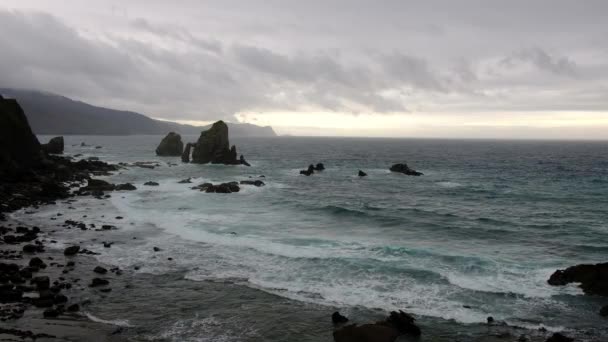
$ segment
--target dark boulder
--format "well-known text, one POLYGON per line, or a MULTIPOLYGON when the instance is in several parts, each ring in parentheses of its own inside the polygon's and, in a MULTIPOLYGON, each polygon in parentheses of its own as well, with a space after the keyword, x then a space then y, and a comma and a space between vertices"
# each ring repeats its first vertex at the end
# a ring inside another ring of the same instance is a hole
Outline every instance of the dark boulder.
POLYGON ((334 331, 333 336, 335 342, 394 342, 400 334, 393 328, 377 324, 365 324, 360 326, 354 325, 349 325, 334 331))
POLYGON ((181 156, 183 151, 183 143, 180 135, 174 132, 170 132, 164 137, 159 145, 156 149, 156 154, 159 156, 181 156))
POLYGON ((91 284, 88 286, 92 287, 105 286, 109 284, 109 281, 105 279, 97 278, 93 278, 91 284))
POLYGON ((315 171, 321 171, 325 170, 325 167, 323 163, 317 163, 315 167, 314 168, 315 171))
POLYGON ((366 173, 361 170, 358 171, 358 176, 361 177, 366 177, 367 175, 366 173))
POLYGON ((554 333, 553 335, 546 340, 546 342, 572 342, 575 340, 572 338, 566 337, 566 336, 560 333, 554 333))
POLYGON ((159 186, 159 183, 151 181, 149 181, 143 184, 146 186, 159 186))
POLYGON ((246 185, 253 185, 257 187, 260 187, 265 185, 265 183, 263 181, 259 180, 244 180, 239 182, 241 183, 239 184, 246 185))
POLYGON ((414 324, 415 319, 410 315, 402 311, 397 312, 391 312, 388 318, 382 321, 372 324, 367 324, 359 326, 355 325, 349 325, 334 331, 333 336, 335 342, 392 342, 402 335, 420 336, 421 332, 418 326, 414 324))
POLYGON ((62 136, 58 137, 55 137, 50 140, 47 144, 42 144, 41 147, 44 152, 52 154, 62 154, 64 150, 64 140, 62 136))
POLYGON ((115 190, 120 191, 133 191, 138 189, 132 184, 130 183, 125 183, 123 184, 118 184, 115 186, 115 190))
POLYGON ((188 178, 186 179, 181 180, 177 183, 180 184, 187 184, 192 183, 191 178, 188 178))
POLYGON ((48 290, 50 287, 50 280, 48 276, 38 276, 31 279, 30 283, 36 286, 37 291, 44 290, 48 290))
POLYGON ((315 169, 314 165, 310 164, 307 170, 302 170, 301 169, 300 174, 307 176, 312 176, 310 175, 314 174, 315 169))
POLYGON ((65 248, 64 253, 65 256, 72 256, 77 254, 80 250, 80 246, 72 246, 65 248))
POLYGON ((106 268, 100 266, 96 266, 93 271, 94 272, 100 274, 105 274, 107 273, 107 269, 104 269, 106 268))
POLYGON ((420 176, 424 174, 422 173, 414 170, 410 168, 407 164, 403 163, 401 164, 395 164, 390 167, 390 172, 402 173, 406 175, 413 176, 420 176))
POLYGON ((111 191, 115 190, 115 185, 103 180, 97 179, 92 179, 92 178, 87 181, 87 186, 81 188, 80 190, 85 191, 111 191))
POLYGON ((201 132, 200 136, 194 147, 192 154, 192 162, 194 163, 207 164, 205 163, 232 165, 238 165, 242 164, 241 160, 237 159, 237 153, 235 145, 230 148, 228 130, 228 126, 222 121, 218 121, 213 124, 211 128, 206 131, 201 132))
POLYGON ((608 296, 608 263, 602 263, 598 264, 583 264, 570 267, 564 270, 558 270, 551 275, 548 281, 549 284, 555 286, 562 286, 571 283, 580 283, 580 287, 584 292, 586 294, 593 295, 608 296))
POLYGON ((46 264, 40 258, 36 257, 35 257, 30 260, 28 265, 31 267, 34 267, 39 269, 42 268, 46 268, 46 264))
POLYGON ((332 323, 335 324, 340 324, 345 323, 349 321, 348 318, 342 315, 338 312, 337 311, 332 314, 332 323))

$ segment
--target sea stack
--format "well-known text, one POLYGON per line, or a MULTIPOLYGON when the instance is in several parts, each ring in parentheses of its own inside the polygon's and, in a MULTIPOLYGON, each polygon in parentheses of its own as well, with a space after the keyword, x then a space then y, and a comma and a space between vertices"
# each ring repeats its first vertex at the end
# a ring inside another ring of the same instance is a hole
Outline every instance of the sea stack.
POLYGON ((156 149, 156 154, 159 156, 181 156, 183 151, 183 143, 180 135, 174 132, 170 132, 162 140, 158 147, 156 149))
POLYGON ((61 136, 57 137, 55 137, 51 139, 50 140, 47 144, 42 144, 41 146, 43 150, 47 153, 52 154, 62 154, 64 150, 64 138, 61 136))
POLYGON ((220 120, 214 123, 210 129, 202 132, 197 142, 193 147, 192 158, 192 163, 207 164, 205 163, 232 165, 247 165, 243 158, 238 160, 237 155, 236 146, 230 147, 229 141, 228 128, 227 124, 220 120))

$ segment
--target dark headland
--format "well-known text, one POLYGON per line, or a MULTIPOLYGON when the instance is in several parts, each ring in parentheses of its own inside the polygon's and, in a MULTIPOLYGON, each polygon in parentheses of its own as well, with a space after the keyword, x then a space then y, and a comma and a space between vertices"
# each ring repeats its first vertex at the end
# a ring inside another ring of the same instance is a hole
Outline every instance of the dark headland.
MULTIPOLYGON (((155 167, 148 164, 110 164, 97 160, 79 160, 55 155, 63 150, 63 142, 58 139, 46 146, 41 145, 31 128, 24 112, 16 100, 0 98, 0 321, 0 339, 9 341, 24 340, 73 341, 124 341, 123 328, 91 321, 83 313, 89 305, 101 303, 112 296, 112 290, 119 286, 126 291, 133 291, 133 296, 142 295, 130 283, 139 276, 117 265, 102 265, 94 259, 95 252, 84 249, 77 240, 62 248, 54 246, 54 234, 59 230, 68 229, 106 233, 120 232, 121 228, 110 222, 95 225, 84 221, 84 217, 76 218, 67 213, 59 213, 43 225, 33 225, 27 222, 13 220, 9 213, 26 208, 31 211, 60 202, 78 206, 79 199, 93 197, 102 201, 113 194, 125 191, 139 191, 133 184, 113 184, 93 177, 97 175, 107 175, 126 167, 155 167)), ((352 322, 333 308, 327 307, 327 341, 354 342, 424 341, 424 335, 434 333, 426 329, 425 317, 416 317, 404 311, 384 313, 384 318, 376 321, 352 322)), ((186 144, 195 150, 187 156, 197 163, 243 164, 244 158, 237 158, 236 146, 229 146, 228 129, 222 121, 202 133, 198 141, 186 144)), ((560 286, 573 282, 580 283, 586 294, 606 296, 607 283, 606 264, 583 265, 556 272, 549 281, 550 285, 560 286)), ((529 334, 526 329, 509 326, 488 316, 487 334, 474 341, 545 341, 552 342, 573 341, 566 336, 542 331, 529 334)), ((234 191, 239 185, 252 186, 263 186, 264 182, 257 179, 219 185, 202 184, 193 188, 208 193, 234 191)), ((171 134, 157 151, 160 155, 183 156, 183 143, 171 134)), ((390 171, 417 176, 423 175, 404 164, 396 164, 390 171)), ((320 162, 302 171, 306 175, 331 171, 320 162)), ((112 242, 103 241, 103 248, 112 248, 112 242)), ((149 181, 146 186, 158 186, 157 182, 149 181)), ((163 251, 156 248, 152 252, 159 253, 163 251)), ((358 176, 367 176, 362 170, 358 176)), ((168 298, 172 289, 167 288, 168 298)))

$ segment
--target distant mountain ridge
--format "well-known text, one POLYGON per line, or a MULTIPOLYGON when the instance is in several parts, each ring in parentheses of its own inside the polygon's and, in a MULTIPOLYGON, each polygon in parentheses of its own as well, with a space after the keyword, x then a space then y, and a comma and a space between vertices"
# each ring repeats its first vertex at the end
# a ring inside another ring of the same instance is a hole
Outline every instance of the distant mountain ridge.
MULTIPOLYGON (((173 122, 156 120, 137 112, 116 110, 92 105, 79 101, 73 100, 63 96, 40 91, 6 88, 0 88, 0 94, 8 98, 15 98, 21 105, 35 134, 56 135, 127 135, 150 134, 167 134, 170 130, 183 134, 199 134, 202 130, 206 130, 211 125, 202 127, 181 124, 173 122)), ((272 127, 238 123, 228 123, 231 136, 242 137, 273 137, 277 136, 272 127)))

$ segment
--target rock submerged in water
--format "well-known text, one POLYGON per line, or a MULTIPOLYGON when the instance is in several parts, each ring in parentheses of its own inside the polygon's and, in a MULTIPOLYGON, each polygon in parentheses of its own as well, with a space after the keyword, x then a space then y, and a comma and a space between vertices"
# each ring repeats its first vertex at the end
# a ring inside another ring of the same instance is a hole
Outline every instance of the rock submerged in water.
POLYGON ((424 174, 422 173, 414 170, 410 168, 407 164, 403 163, 398 163, 400 164, 395 164, 390 167, 390 172, 402 173, 406 175, 413 176, 420 176, 424 174))
MULTIPOLYGON (((201 132, 199 139, 193 147, 191 163, 208 164, 206 163, 232 165, 249 165, 241 155, 241 159, 237 159, 237 155, 236 146, 230 147, 228 131, 228 126, 221 120, 214 123, 211 128, 206 131, 201 132)), ((188 156, 182 156, 182 160, 186 160, 188 156)))
POLYGON ((366 173, 361 170, 358 171, 358 176, 361 177, 366 177, 367 175, 366 173))
POLYGON ((561 286, 573 283, 580 283, 580 287, 584 292, 585 294, 592 295, 608 296, 608 263, 601 263, 597 264, 583 264, 570 267, 564 270, 558 270, 552 274, 547 282, 551 285, 556 286, 561 286))
POLYGON ((415 323, 414 317, 402 311, 398 312, 391 312, 389 317, 383 321, 371 324, 357 325, 356 324, 348 325, 334 331, 333 336, 335 342, 394 342, 400 335, 421 336, 421 331, 415 323))
POLYGON ((599 315, 600 313, 600 316, 604 317, 608 317, 608 305, 603 306, 600 310, 599 315))
POLYGON ((228 193, 239 192, 240 188, 237 182, 229 182, 227 183, 223 183, 216 185, 209 183, 204 183, 191 188, 198 191, 209 193, 228 193))
POLYGON ((180 135, 174 132, 170 132, 164 137, 159 145, 156 149, 156 154, 159 156, 181 156, 184 148, 182 140, 180 135))
POLYGON ((149 182, 145 182, 144 185, 147 186, 159 186, 159 183, 152 181, 147 181, 149 182))
POLYGON ((314 174, 315 168, 313 164, 309 165, 308 169, 304 170, 301 170, 300 173, 301 175, 310 176, 314 174))
POLYGON ((44 152, 51 154, 62 154, 64 150, 64 138, 61 136, 57 137, 55 137, 51 139, 50 140, 47 144, 42 144, 41 147, 44 152))

